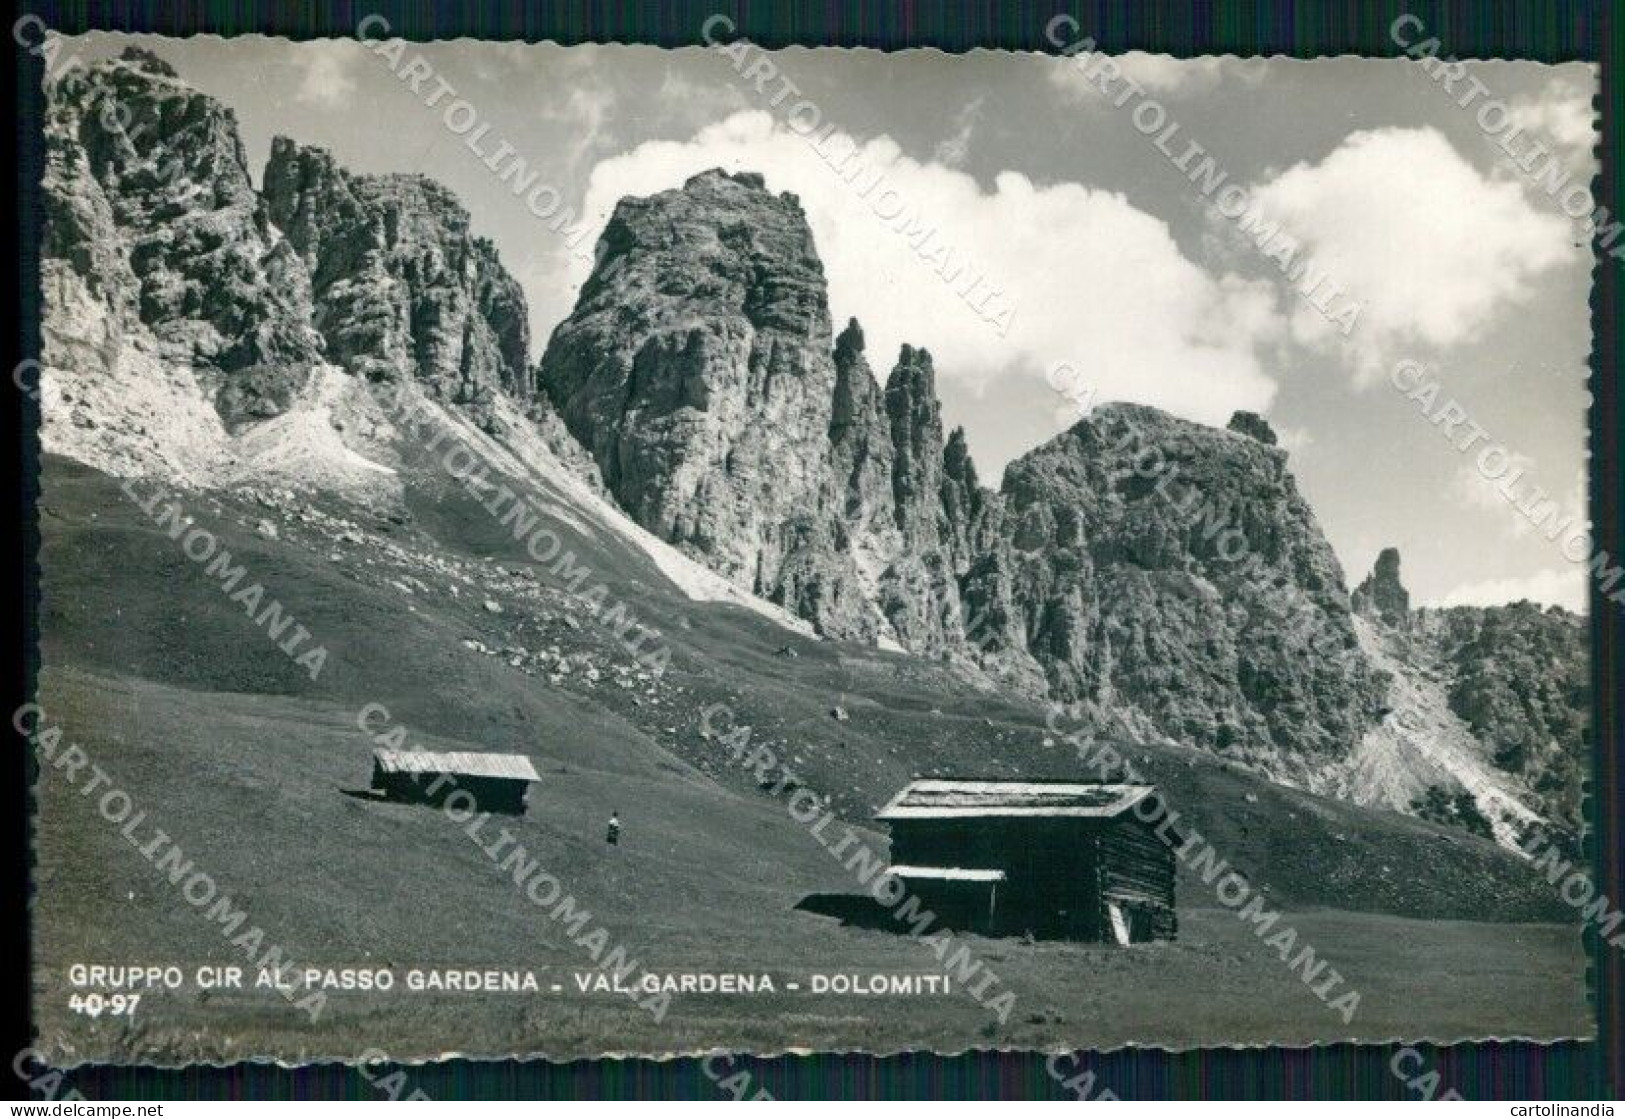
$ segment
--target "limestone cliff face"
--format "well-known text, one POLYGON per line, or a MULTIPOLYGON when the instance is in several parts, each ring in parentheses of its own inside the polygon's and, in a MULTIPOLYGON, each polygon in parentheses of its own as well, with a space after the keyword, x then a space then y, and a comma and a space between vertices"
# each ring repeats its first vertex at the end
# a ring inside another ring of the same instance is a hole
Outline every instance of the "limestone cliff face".
POLYGON ((764 191, 760 178, 711 172, 654 198, 622 200, 605 230, 598 268, 584 287, 574 313, 554 331, 537 375, 572 432, 593 454, 613 495, 639 522, 737 582, 772 598, 811 593, 783 584, 787 555, 822 539, 821 492, 829 463, 828 434, 835 377, 823 273, 797 199, 764 191))
MULTIPOLYGON (((1343 575, 1263 418, 1241 412, 1221 431, 1136 406, 1111 405, 1011 465, 997 494, 981 485, 962 430, 945 434, 930 351, 913 343, 882 365, 854 320, 833 337, 824 272, 798 199, 769 191, 760 176, 711 171, 652 198, 622 200, 603 234, 598 265, 532 371, 523 294, 452 194, 421 176, 354 176, 321 150, 276 140, 260 192, 254 191, 230 110, 189 88, 151 54, 136 51, 65 78, 50 92, 46 178, 47 365, 73 375, 73 424, 101 425, 132 377, 171 378, 170 396, 245 428, 291 409, 315 370, 358 385, 410 377, 481 422, 494 422, 493 400, 513 399, 556 454, 602 482, 631 517, 740 586, 786 606, 832 637, 896 642, 915 654, 975 662, 1013 687, 1047 694, 1309 786, 1384 716, 1385 681, 1359 643, 1343 575), (97 369, 117 371, 99 394, 97 369), (121 111, 99 111, 110 90, 121 111)), ((1389 662, 1426 643, 1430 665, 1449 664, 1448 706, 1505 771, 1528 785, 1551 820, 1571 821, 1584 727, 1583 631, 1575 618, 1521 605, 1491 610, 1411 611, 1394 552, 1351 597, 1362 629, 1385 626, 1389 662)))
POLYGON ((93 461, 138 469, 158 461, 190 469, 209 459, 202 446, 224 428, 243 436, 257 424, 346 391, 346 371, 365 383, 411 379, 491 431, 495 399, 510 396, 552 453, 592 485, 597 471, 545 401, 531 394, 525 295, 489 243, 471 234, 469 214, 449 191, 420 175, 350 175, 325 151, 276 139, 260 191, 255 191, 232 110, 185 84, 172 68, 149 52, 132 48, 118 58, 68 73, 48 90, 46 128, 43 356, 70 420, 47 431, 48 447, 77 447, 93 461))
POLYGON ((829 426, 830 466, 823 498, 836 526, 853 567, 853 590, 861 599, 849 613, 867 618, 877 634, 890 625, 879 608, 881 581, 903 551, 903 537, 896 520, 893 494, 895 455, 883 392, 868 363, 862 329, 856 321, 850 321, 835 343, 834 360, 836 375, 829 426))
POLYGON ((596 271, 547 348, 537 376, 576 437, 591 451, 616 499, 641 523, 741 585, 792 609, 832 637, 894 640, 915 654, 972 660, 1010 685, 1130 716, 1150 732, 1222 752, 1299 780, 1350 748, 1377 713, 1381 687, 1354 638, 1344 578, 1260 416, 1238 415, 1228 431, 1204 428, 1146 408, 1111 407, 1011 466, 997 495, 981 486, 962 431, 945 437, 930 351, 904 345, 880 387, 856 321, 831 340, 825 280, 806 221, 793 195, 773 195, 758 176, 711 171, 652 198, 623 200, 606 228, 596 271), (1159 457, 1175 490, 1134 469, 1147 453, 1159 457))
POLYGON ((377 381, 413 376, 441 399, 481 411, 498 391, 525 398, 531 384, 527 369, 529 334, 524 296, 516 280, 503 268, 491 243, 471 234, 469 215, 450 191, 420 175, 355 176, 338 166, 329 152, 276 137, 263 179, 269 215, 309 270, 319 326, 330 358, 356 374, 377 381))
POLYGON ((1009 466, 1004 479, 1001 539, 971 570, 966 607, 989 636, 989 648, 1030 657, 1043 670, 1053 695, 1101 709, 1142 715, 1161 734, 1260 766, 1279 776, 1306 781, 1320 763, 1347 750, 1377 713, 1382 687, 1357 646, 1340 567, 1286 467, 1286 454, 1249 434, 1211 429, 1141 406, 1111 405, 1009 466))
POLYGON ((304 386, 321 355, 320 341, 310 326, 311 292, 305 272, 293 249, 281 241, 251 180, 232 111, 185 85, 168 65, 149 53, 132 47, 117 59, 67 73, 51 91, 45 129, 47 156, 44 178, 46 283, 80 286, 99 307, 103 351, 127 344, 152 345, 155 358, 194 369, 224 419, 234 424, 278 415, 304 386))
MULTIPOLYGON (((892 515, 899 534, 899 546, 879 583, 880 605, 899 640, 917 652, 933 656, 958 650, 964 642, 959 571, 954 547, 970 530, 959 522, 965 495, 958 489, 966 480, 961 472, 949 489, 943 428, 932 360, 928 351, 905 344, 887 381, 883 403, 893 451, 891 478, 892 515)), ((969 460, 955 464, 962 470, 969 460)))
POLYGON ((1580 810, 1591 742, 1590 707, 1590 661, 1586 620, 1559 608, 1520 602, 1494 607, 1462 607, 1424 612, 1423 628, 1432 636, 1444 662, 1451 666, 1449 700, 1452 709, 1491 750, 1491 761, 1498 768, 1521 779, 1531 791, 1536 809, 1549 821, 1554 838, 1568 839, 1577 851, 1582 819, 1580 810))
POLYGON ((883 391, 877 386, 855 321, 833 340, 824 273, 798 200, 769 191, 760 177, 711 171, 650 199, 623 199, 604 232, 598 265, 571 316, 553 334, 537 376, 571 430, 593 455, 612 494, 639 522, 747 589, 794 609, 832 637, 894 638, 919 652, 936 653, 957 642, 958 590, 942 549, 943 436, 929 354, 906 346, 883 391))

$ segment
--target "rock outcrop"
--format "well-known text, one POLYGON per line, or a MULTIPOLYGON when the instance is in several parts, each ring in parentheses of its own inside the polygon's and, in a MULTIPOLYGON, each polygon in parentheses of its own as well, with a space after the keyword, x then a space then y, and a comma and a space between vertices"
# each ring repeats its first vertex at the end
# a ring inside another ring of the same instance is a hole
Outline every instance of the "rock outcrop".
POLYGON ((150 342, 158 359, 194 370, 227 423, 238 424, 279 415, 306 384, 321 355, 320 341, 311 326, 311 287, 297 254, 277 235, 262 197, 254 189, 232 111, 183 83, 169 66, 147 51, 131 48, 114 60, 64 74, 50 94, 46 125, 44 256, 49 269, 66 271, 46 281, 81 284, 106 318, 106 347, 150 342))
MULTIPOLYGON (((1581 828, 1581 794, 1591 736, 1588 637, 1585 619, 1562 609, 1521 601, 1506 605, 1410 609, 1410 596, 1400 580, 1400 556, 1392 547, 1380 553, 1373 571, 1351 596, 1357 610, 1379 622, 1390 656, 1402 671, 1442 685, 1448 709, 1478 744, 1484 761, 1508 781, 1496 781, 1517 790, 1518 800, 1542 819, 1547 837, 1575 851, 1581 828)), ((1451 815, 1463 795, 1484 800, 1481 789, 1442 790, 1417 806, 1422 815, 1451 815)))
POLYGON ((533 395, 526 299, 488 241, 471 235, 469 214, 449 191, 421 175, 351 175, 325 151, 275 139, 260 192, 254 188, 232 110, 186 85, 164 61, 133 47, 116 59, 68 72, 49 91, 46 129, 44 280, 47 292, 45 364, 58 372, 51 387, 74 398, 69 426, 58 425, 47 441, 51 447, 82 446, 94 461, 136 468, 146 459, 183 469, 234 458, 226 442, 304 402, 314 410, 311 438, 345 458, 324 417, 345 384, 411 380, 491 431, 498 395, 510 398, 533 431, 568 468, 601 491, 595 465, 569 435, 546 398, 533 395), (189 402, 201 388, 217 418, 201 415, 189 402))
POLYGON ((1345 751, 1377 714, 1381 684, 1357 648, 1340 567, 1285 465, 1285 453, 1253 437, 1200 426, 1142 406, 1109 405, 1007 468, 1002 493, 1002 545, 979 563, 967 589, 967 609, 993 632, 992 648, 1023 651, 1042 667, 1054 696, 1096 709, 1141 714, 1161 734, 1257 765, 1281 777, 1305 780, 1318 764, 1345 751))
POLYGON ((309 271, 318 327, 330 359, 374 382, 414 377, 436 396, 482 415, 497 391, 527 398, 531 382, 527 367, 529 339, 525 297, 517 281, 503 268, 491 243, 470 233, 470 216, 449 190, 420 175, 356 176, 339 167, 329 152, 276 137, 263 179, 269 215, 309 271))
POLYGON ((1263 417, 1251 411, 1235 411, 1227 424, 1227 429, 1246 435, 1269 446, 1276 446, 1279 440, 1273 429, 1263 417))
POLYGON ((930 351, 906 344, 879 388, 856 321, 831 340, 824 275, 795 196, 771 194, 759 177, 711 171, 652 198, 623 200, 605 230, 597 269, 546 350, 537 376, 573 433, 593 454, 613 495, 640 523, 745 587, 793 610, 833 637, 893 639, 915 654, 969 659, 1016 686, 1126 714, 1153 732, 1300 777, 1352 745, 1377 713, 1381 688, 1354 639, 1344 578, 1263 419, 1239 413, 1226 432, 1183 422, 1149 408, 1110 407, 1009 467, 1000 494, 981 487, 962 432, 945 437, 930 351), (1146 455, 1155 456, 1166 476, 1143 469, 1146 455))
POLYGON ((823 273, 797 200, 764 191, 760 178, 713 172, 650 199, 623 199, 605 229, 598 268, 585 285, 574 313, 555 330, 537 373, 570 429, 594 456, 610 491, 636 520, 743 586, 783 601, 789 591, 782 577, 790 552, 820 545, 824 528, 820 496, 829 462, 828 433, 835 377, 823 273))
POLYGON ((1436 645, 1442 660, 1452 668, 1448 698, 1452 709, 1490 750, 1494 766, 1522 780, 1531 793, 1532 806, 1549 822, 1551 836, 1567 840, 1576 851, 1581 830, 1581 796, 1591 745, 1590 702, 1591 673, 1586 620, 1559 608, 1519 602, 1504 606, 1455 608, 1423 612, 1422 626, 1436 645))
POLYGON ((855 321, 833 340, 824 273, 796 196, 769 192, 760 176, 710 171, 649 199, 622 199, 603 234, 597 265, 570 317, 556 329, 539 366, 537 378, 576 438, 591 452, 612 495, 641 524, 752 592, 793 609, 831 637, 899 640, 917 652, 936 653, 958 642, 958 591, 942 547, 943 437, 929 354, 906 346, 882 393, 876 384, 855 321))
POLYGON ((1410 613, 1410 598, 1400 578, 1400 556, 1397 549, 1389 547, 1380 552, 1372 571, 1353 592, 1352 605, 1356 611, 1378 618, 1389 626, 1402 627, 1408 624, 1410 613))
MULTIPOLYGON (((596 267, 535 367, 530 367, 524 294, 450 192, 419 175, 351 175, 326 152, 278 138, 257 193, 230 110, 188 87, 154 55, 137 50, 65 76, 51 89, 46 134, 45 331, 57 430, 97 429, 98 462, 180 462, 167 451, 189 439, 268 430, 369 475, 391 475, 341 442, 327 405, 362 397, 377 383, 409 379, 497 436, 514 426, 606 490, 636 522, 741 588, 786 607, 828 636, 890 643, 921 656, 942 657, 1141 733, 1201 747, 1309 789, 1359 778, 1372 728, 1387 726, 1394 673, 1416 672, 1412 698, 1527 791, 1543 818, 1577 830, 1587 676, 1583 625, 1572 615, 1530 607, 1412 611, 1392 548, 1353 595, 1264 418, 1239 412, 1222 431, 1139 406, 1109 405, 1009 466, 997 493, 982 486, 962 430, 945 433, 931 353, 914 340, 877 377, 856 320, 834 335, 823 268, 798 199, 769 191, 760 175, 707 172, 655 197, 622 199, 604 231, 596 267), (104 431, 132 385, 162 383, 117 432, 104 431)), ((1440 785, 1431 809, 1500 830, 1529 820, 1440 785)))

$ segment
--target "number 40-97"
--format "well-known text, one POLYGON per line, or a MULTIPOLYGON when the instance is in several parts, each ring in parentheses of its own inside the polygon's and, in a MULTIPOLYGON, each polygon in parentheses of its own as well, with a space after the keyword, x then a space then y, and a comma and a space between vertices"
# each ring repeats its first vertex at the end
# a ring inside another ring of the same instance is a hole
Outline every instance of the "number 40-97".
POLYGON ((96 1018, 106 1014, 110 1016, 133 1016, 141 997, 140 993, 118 993, 107 996, 97 993, 84 994, 75 994, 70 997, 68 1004, 70 1011, 96 1018))

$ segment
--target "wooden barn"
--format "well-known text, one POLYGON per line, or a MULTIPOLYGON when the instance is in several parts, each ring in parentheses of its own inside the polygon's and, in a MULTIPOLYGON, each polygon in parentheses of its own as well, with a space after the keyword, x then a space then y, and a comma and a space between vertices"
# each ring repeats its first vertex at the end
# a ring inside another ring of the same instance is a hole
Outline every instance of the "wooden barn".
POLYGON ((948 925, 963 931, 1125 943, 1176 937, 1175 862, 1172 846, 1155 832, 1158 816, 1146 824, 1131 809, 1153 791, 1150 785, 920 780, 905 787, 876 817, 890 827, 892 872, 948 925))
POLYGON ((437 753, 414 750, 376 749, 373 754, 372 790, 389 799, 440 806, 448 796, 460 789, 472 795, 480 811, 516 815, 523 815, 530 784, 540 779, 530 760, 523 755, 465 752, 437 753))

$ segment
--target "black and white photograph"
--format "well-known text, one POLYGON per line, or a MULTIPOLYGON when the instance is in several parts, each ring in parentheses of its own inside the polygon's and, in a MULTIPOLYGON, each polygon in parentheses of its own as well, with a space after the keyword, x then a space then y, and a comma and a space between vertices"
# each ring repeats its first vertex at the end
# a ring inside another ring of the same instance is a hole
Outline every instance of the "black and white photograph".
MULTIPOLYGON (((722 12, 695 24, 691 46, 411 38, 361 7, 350 38, 66 33, 18 23, 18 41, 43 58, 39 358, 16 384, 38 401, 38 692, 12 719, 35 750, 32 972, 40 1058, 54 1065, 693 1056, 724 1097, 755 1096, 742 1054, 1038 1052, 1065 1096, 1117 1099, 1073 1051, 1596 1038, 1589 954, 1625 944, 1625 915, 1591 874, 1586 807, 1595 754, 1592 616, 1625 603, 1625 567, 1593 533, 1588 479, 1593 270, 1620 267, 1625 230, 1598 200, 1597 65, 1466 59, 1419 15, 1393 21, 1394 58, 1107 53, 1067 14, 1046 24, 1047 51, 758 47, 722 12)), ((1437 1084, 1419 1049, 1394 1074, 1437 1084)))

